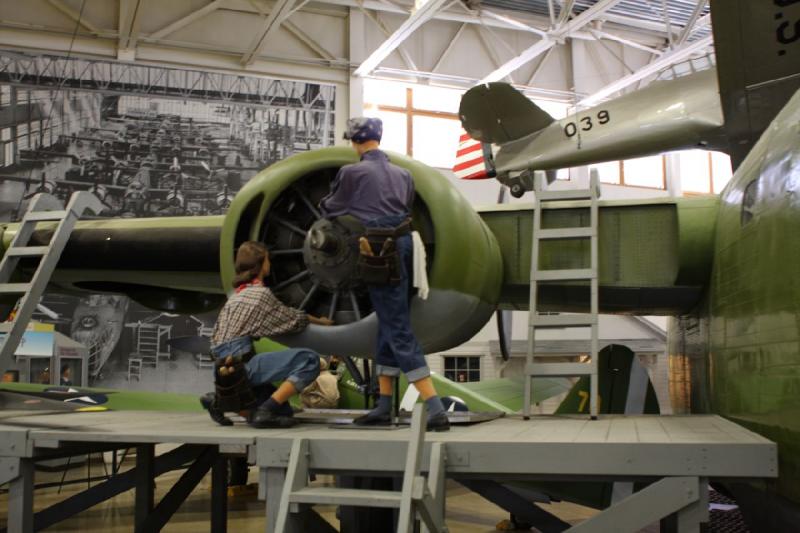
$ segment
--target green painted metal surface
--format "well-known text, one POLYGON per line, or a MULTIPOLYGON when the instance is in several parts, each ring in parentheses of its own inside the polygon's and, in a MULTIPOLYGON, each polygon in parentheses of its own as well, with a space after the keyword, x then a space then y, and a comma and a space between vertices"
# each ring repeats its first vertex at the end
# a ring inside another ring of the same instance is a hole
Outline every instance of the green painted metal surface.
POLYGON ((778 443, 779 479, 760 484, 760 490, 780 495, 800 505, 800 285, 797 274, 800 255, 800 97, 798 92, 767 130, 741 165, 721 196, 715 235, 712 272, 707 294, 691 314, 671 320, 669 343, 672 401, 678 410, 718 413, 778 443))
MULTIPOLYGON (((454 291, 476 296, 486 303, 496 305, 502 278, 500 251, 495 238, 466 200, 446 178, 430 167, 401 155, 390 153, 391 162, 409 170, 414 178, 417 195, 427 207, 427 214, 433 227, 435 248, 429 278, 431 288, 454 291)), ((238 242, 247 239, 256 239, 271 204, 279 194, 299 178, 326 169, 338 170, 343 165, 357 162, 357 157, 352 149, 339 147, 317 150, 297 155, 275 164, 255 176, 236 196, 225 219, 220 242, 220 262, 223 285, 227 287, 233 278, 233 252, 238 242)))
POLYGON ((800 260, 800 99, 798 92, 758 142, 722 195, 710 295, 710 343, 708 359, 710 407, 715 410, 779 443, 780 476, 777 481, 777 492, 800 504, 800 335, 800 284, 797 273, 800 260))
MULTIPOLYGON (((599 270, 601 287, 678 289, 686 286, 703 287, 709 279, 718 201, 715 197, 683 199, 667 199, 644 201, 606 201, 600 203, 599 233, 599 270)), ((532 223, 532 205, 481 209, 481 216, 497 238, 503 258, 504 278, 502 305, 508 308, 527 309, 532 223)), ((588 240, 543 241, 539 267, 546 269, 585 268, 588 264, 588 240)), ((543 228, 552 228, 588 225, 588 209, 565 203, 562 207, 549 210, 543 216, 543 228)), ((674 314, 684 309, 684 300, 667 300, 658 307, 646 309, 629 308, 617 311, 635 313, 674 314)), ((562 301, 544 301, 545 309, 555 311, 569 311, 562 301)), ((576 282, 568 285, 586 285, 576 282)))

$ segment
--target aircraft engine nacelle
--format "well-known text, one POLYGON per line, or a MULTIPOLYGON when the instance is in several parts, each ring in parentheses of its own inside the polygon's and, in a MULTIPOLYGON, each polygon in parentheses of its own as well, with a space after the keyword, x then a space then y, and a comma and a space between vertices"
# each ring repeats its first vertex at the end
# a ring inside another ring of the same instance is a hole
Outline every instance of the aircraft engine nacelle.
MULTIPOLYGON (((252 179, 235 197, 226 216, 220 239, 220 269, 223 285, 230 288, 234 274, 234 254, 239 244, 247 240, 256 240, 266 243, 270 249, 272 268, 270 284, 274 292, 286 303, 314 315, 331 317, 336 325, 331 327, 311 326, 302 333, 276 339, 290 346, 306 346, 327 354, 365 356, 373 354, 377 332, 377 321, 366 288, 355 273, 359 227, 355 220, 339 219, 335 222, 323 220, 317 207, 320 200, 329 192, 331 183, 341 166, 358 161, 355 152, 345 148, 330 148, 300 154, 270 166, 252 179)), ((427 252, 430 293, 426 301, 414 296, 411 307, 412 325, 426 352, 442 351, 467 341, 482 328, 497 306, 503 274, 501 253, 495 237, 468 203, 445 177, 430 167, 406 157, 390 153, 392 162, 409 170, 413 176, 417 193, 413 211, 414 228, 420 233, 427 252)))

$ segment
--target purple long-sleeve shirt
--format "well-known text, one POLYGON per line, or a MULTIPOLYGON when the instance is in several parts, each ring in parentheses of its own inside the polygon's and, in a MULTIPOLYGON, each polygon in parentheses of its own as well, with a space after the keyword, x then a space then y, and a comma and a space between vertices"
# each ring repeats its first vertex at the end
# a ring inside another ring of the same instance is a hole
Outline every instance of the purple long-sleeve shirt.
POLYGON ((319 203, 325 218, 331 218, 349 214, 364 222, 382 217, 395 215, 408 216, 414 197, 414 187, 410 172, 389 162, 388 156, 380 150, 372 150, 363 154, 360 163, 342 166, 332 184, 332 192, 319 203))

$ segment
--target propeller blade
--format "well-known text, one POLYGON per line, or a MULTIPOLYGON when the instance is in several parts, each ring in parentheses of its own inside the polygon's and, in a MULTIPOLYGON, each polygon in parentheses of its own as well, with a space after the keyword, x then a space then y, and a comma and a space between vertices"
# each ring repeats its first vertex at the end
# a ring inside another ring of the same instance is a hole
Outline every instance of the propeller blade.
POLYGON ((498 335, 501 353, 503 360, 506 361, 510 360, 513 327, 512 311, 504 310, 498 310, 496 313, 496 318, 498 330, 498 335))

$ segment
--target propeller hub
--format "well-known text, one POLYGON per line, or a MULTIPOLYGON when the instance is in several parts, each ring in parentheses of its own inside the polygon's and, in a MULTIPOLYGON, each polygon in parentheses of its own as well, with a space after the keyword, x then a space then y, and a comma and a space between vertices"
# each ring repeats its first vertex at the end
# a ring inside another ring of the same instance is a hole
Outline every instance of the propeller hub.
POLYGON ((356 273, 356 265, 358 257, 357 242, 358 233, 357 228, 350 228, 344 224, 321 219, 313 224, 306 237, 303 248, 304 262, 311 272, 313 278, 319 281, 322 286, 329 289, 345 289, 353 287, 359 283, 356 273))

